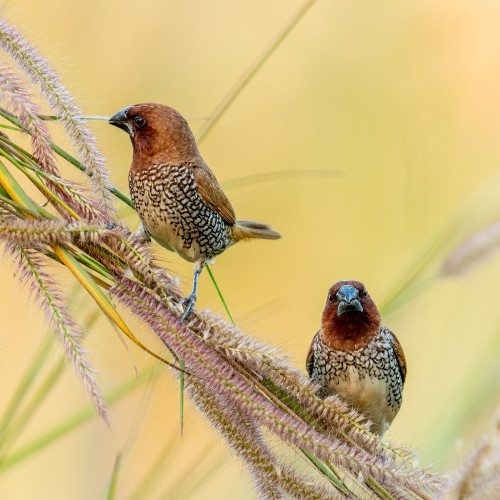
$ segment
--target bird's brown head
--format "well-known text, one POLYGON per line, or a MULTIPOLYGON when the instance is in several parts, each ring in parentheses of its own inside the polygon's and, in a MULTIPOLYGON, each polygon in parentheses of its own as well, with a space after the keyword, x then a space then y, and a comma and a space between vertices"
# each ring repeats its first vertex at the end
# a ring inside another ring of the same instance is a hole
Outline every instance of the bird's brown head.
POLYGON ((198 163, 201 159, 194 136, 186 120, 174 109, 165 105, 153 103, 144 103, 124 108, 109 119, 109 123, 127 132, 131 139, 134 151, 132 170, 139 170, 147 168, 153 164, 176 164, 188 162, 198 163))
POLYGON ((379 330, 381 323, 380 314, 375 304, 362 283, 358 281, 339 281, 330 288, 322 318, 322 333, 325 342, 335 349, 347 350, 357 348, 367 343, 374 334, 379 330))

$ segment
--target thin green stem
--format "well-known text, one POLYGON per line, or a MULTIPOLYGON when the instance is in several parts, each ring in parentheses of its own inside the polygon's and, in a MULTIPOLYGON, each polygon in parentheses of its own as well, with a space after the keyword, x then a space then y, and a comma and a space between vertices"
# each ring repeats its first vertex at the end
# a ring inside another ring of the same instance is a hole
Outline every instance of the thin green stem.
POLYGON ((393 496, 377 482, 371 478, 367 478, 365 482, 368 486, 380 496, 385 499, 390 500, 395 500, 393 496))
POLYGON ((0 124, 0 128, 6 129, 18 132, 22 132, 24 131, 16 127, 9 126, 4 124, 0 124))
MULTIPOLYGON (((0 194, 0 200, 16 209, 16 210, 22 214, 25 214, 30 216, 34 218, 38 218, 39 214, 34 212, 19 204, 15 202, 8 197, 3 195, 4 194, 0 194)), ((14 215, 18 215, 18 213, 11 211, 14 215)))
POLYGON ((223 98, 210 115, 208 119, 198 132, 197 142, 201 143, 234 101, 262 67, 306 13, 317 0, 307 0, 277 34, 271 42, 254 62, 247 69, 226 96, 223 98))
POLYGON ((74 254, 78 261, 82 263, 89 268, 97 272, 102 276, 110 280, 114 280, 112 276, 106 268, 94 259, 88 255, 82 252, 77 252, 79 253, 74 254))
MULTIPOLYGON (((89 405, 85 408, 76 412, 72 415, 63 421, 34 439, 5 458, 0 464, 0 474, 45 448, 55 441, 93 419, 95 416, 95 411, 94 407, 89 405)), ((144 384, 150 381, 153 377, 157 377, 161 372, 155 369, 155 365, 141 372, 136 378, 135 376, 123 384, 106 395, 106 399, 110 406, 120 401, 144 384)))
POLYGON ((115 461, 110 482, 107 498, 107 500, 113 500, 116 495, 118 476, 120 468, 122 455, 119 453, 116 458, 115 461))
POLYGON ((334 486, 344 493, 350 496, 351 492, 347 488, 340 480, 336 473, 331 470, 321 461, 309 452, 301 449, 301 451, 305 456, 316 468, 320 473, 326 477, 332 482, 334 486))
MULTIPOLYGON (((51 141, 49 141, 50 146, 58 155, 83 172, 90 176, 93 175, 87 171, 85 165, 77 159, 51 141)), ((0 116, 9 121, 21 129, 21 130, 29 135, 29 131, 23 130, 22 124, 19 119, 6 109, 0 106, 0 116)), ((134 208, 131 200, 124 193, 113 187, 110 188, 110 192, 123 202, 132 208, 134 208)))
POLYGON ((0 449, 2 449, 2 444, 6 433, 13 418, 17 412, 27 393, 35 380, 52 349, 53 343, 53 338, 47 335, 39 350, 26 371, 23 378, 19 384, 9 404, 5 410, 0 421, 0 449))
POLYGON ((206 267, 212 281, 215 287, 220 299, 221 300, 230 320, 233 325, 235 324, 233 319, 226 302, 220 290, 211 270, 209 265, 207 264, 206 263, 206 267))
MULTIPOLYGON (((45 379, 36 392, 25 409, 12 426, 10 426, 6 435, 0 444, 0 448, 2 449, 2 457, 6 456, 9 449, 19 436, 31 418, 51 391, 52 389, 63 373, 65 368, 65 363, 61 360, 45 379)), ((0 457, 0 464, 2 460, 0 457)))
POLYGON ((7 159, 17 168, 43 193, 46 198, 51 199, 58 204, 67 211, 70 215, 76 219, 81 218, 74 211, 62 200, 58 196, 52 192, 42 183, 38 177, 34 175, 24 166, 16 159, 12 156, 5 152, 5 150, 0 148, 0 155, 7 159))

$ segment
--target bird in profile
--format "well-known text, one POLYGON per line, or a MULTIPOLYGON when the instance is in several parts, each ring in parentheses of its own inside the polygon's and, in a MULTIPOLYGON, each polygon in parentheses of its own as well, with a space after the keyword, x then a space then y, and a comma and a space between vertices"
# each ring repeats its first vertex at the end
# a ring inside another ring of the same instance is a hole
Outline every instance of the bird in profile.
POLYGON ((401 407, 403 386, 406 378, 406 360, 401 346, 395 335, 381 323, 381 319, 378 309, 363 284, 358 281, 339 281, 330 288, 322 317, 321 327, 313 339, 307 356, 306 367, 311 381, 320 385, 316 395, 323 399, 333 394, 337 395, 372 422, 371 431, 382 436, 389 426, 401 407))
POLYGON ((151 236, 162 246, 194 264, 194 276, 192 293, 184 300, 184 311, 181 322, 190 315, 196 301, 198 278, 205 264, 234 244, 242 240, 259 239, 278 239, 282 235, 271 230, 268 225, 250 221, 237 221, 233 207, 220 186, 214 174, 200 155, 194 136, 185 119, 174 109, 165 105, 153 103, 143 103, 124 108, 109 119, 109 123, 126 131, 130 136, 133 147, 133 157, 129 175, 129 185, 132 201, 141 221, 140 234, 147 239, 151 236))

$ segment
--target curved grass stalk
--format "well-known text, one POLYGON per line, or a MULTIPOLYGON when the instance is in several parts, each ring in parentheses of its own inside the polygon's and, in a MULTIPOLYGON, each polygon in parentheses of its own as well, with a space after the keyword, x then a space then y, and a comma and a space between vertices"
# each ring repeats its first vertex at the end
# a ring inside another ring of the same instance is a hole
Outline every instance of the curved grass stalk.
MULTIPOLYGON (((54 152, 69 163, 88 175, 89 177, 93 177, 93 173, 89 171, 83 163, 60 147, 51 141, 50 140, 50 145, 54 152)), ((6 109, 0 106, 0 116, 11 122, 20 129, 17 131, 25 132, 29 134, 29 130, 22 130, 22 125, 18 118, 6 109)), ((131 199, 113 186, 109 186, 109 191, 115 196, 131 208, 134 208, 131 199)))
POLYGON ((13 247, 11 251, 18 255, 19 267, 25 281, 30 281, 34 292, 41 304, 60 339, 65 348, 66 355, 71 360, 91 399, 104 421, 109 422, 106 406, 97 382, 94 377, 96 371, 91 365, 86 353, 80 344, 83 333, 66 310, 54 282, 43 270, 43 265, 39 257, 35 252, 19 248, 13 247))
POLYGON ((0 95, 11 107, 19 117, 19 123, 21 131, 29 131, 36 158, 43 169, 49 173, 57 174, 58 170, 54 160, 54 154, 49 141, 49 134, 43 121, 39 118, 40 112, 38 107, 31 97, 28 91, 17 77, 6 65, 0 63, 0 88, 2 91, 0 95))
MULTIPOLYGON (((76 412, 39 436, 33 439, 3 459, 0 463, 0 475, 14 466, 25 460, 67 434, 72 431, 78 428, 85 423, 89 422, 94 418, 95 414, 93 407, 89 406, 76 412)), ((145 384, 151 381, 152 377, 156 377, 161 374, 154 365, 140 373, 137 377, 133 377, 115 389, 106 394, 105 398, 110 406, 120 401, 145 384)))
POLYGON ((28 42, 14 26, 8 24, 5 20, 0 20, 0 45, 16 62, 27 76, 29 76, 34 84, 39 86, 48 103, 61 118, 68 134, 72 139, 78 153, 82 158, 88 172, 93 174, 91 180, 98 203, 103 207, 105 214, 112 214, 114 211, 109 194, 109 181, 104 159, 96 146, 94 138, 85 125, 82 112, 75 104, 74 100, 47 62, 38 52, 35 47, 28 42))
POLYGON ((277 34, 271 42, 258 57, 255 62, 250 65, 233 87, 220 102, 213 111, 197 133, 197 142, 200 144, 224 114, 230 106, 262 67, 297 24, 314 4, 317 0, 308 0, 303 3, 299 9, 277 34))
POLYGON ((120 452, 116 457, 110 482, 109 488, 107 496, 107 500, 112 500, 115 498, 116 494, 118 480, 118 476, 120 469, 122 456, 120 452))
POLYGON ((40 370, 50 353, 53 345, 51 337, 47 336, 36 356, 31 363, 7 407, 4 412, 0 421, 0 449, 2 449, 2 444, 4 437, 8 432, 9 427, 28 391, 35 380, 40 370))
POLYGON ((246 413, 250 412, 253 418, 281 438, 293 445, 306 450, 322 460, 328 460, 332 463, 373 477, 382 484, 407 486, 418 490, 422 488, 439 488, 436 478, 432 478, 415 468, 402 467, 385 459, 383 467, 379 458, 358 449, 353 455, 353 449, 331 437, 326 437, 280 410, 274 406, 248 386, 246 382, 242 379, 205 346, 185 328, 179 325, 175 319, 147 293, 124 278, 113 291, 121 300, 152 327, 160 337, 185 359, 188 369, 204 380, 211 380, 214 388, 231 400, 231 405, 235 405, 246 413))

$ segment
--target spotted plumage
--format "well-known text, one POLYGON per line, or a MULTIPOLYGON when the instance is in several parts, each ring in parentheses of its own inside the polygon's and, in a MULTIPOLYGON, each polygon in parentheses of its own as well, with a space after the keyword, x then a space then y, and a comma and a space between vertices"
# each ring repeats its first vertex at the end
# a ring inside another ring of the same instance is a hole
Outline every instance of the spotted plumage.
POLYGON ((188 261, 192 262, 202 259, 209 260, 222 253, 231 243, 231 226, 227 225, 219 214, 211 209, 203 202, 196 189, 192 166, 190 163, 178 165, 156 165, 149 169, 135 172, 131 171, 129 175, 129 187, 133 202, 145 227, 154 239, 158 241, 167 249, 175 252, 188 261))
POLYGON ((335 393, 372 422, 371 430, 382 436, 401 407, 403 386, 406 376, 406 362, 401 346, 393 333, 381 324, 380 316, 374 303, 362 283, 354 281, 344 281, 337 283, 331 287, 323 314, 321 328, 313 339, 307 358, 306 365, 311 380, 321 386, 316 395, 323 399, 335 393))
POLYGON ((272 231, 268 225, 250 221, 237 221, 233 207, 222 190, 214 175, 199 153, 195 139, 185 119, 174 109, 160 104, 146 103, 124 108, 110 119, 111 124, 123 129, 130 135, 133 147, 133 158, 129 176, 129 184, 132 200, 142 222, 142 234, 151 236, 167 249, 175 252, 185 259, 194 263, 194 275, 193 290, 185 302, 185 310, 181 320, 189 315, 196 301, 198 277, 205 264, 238 241, 249 239, 279 239, 281 234, 272 231))

